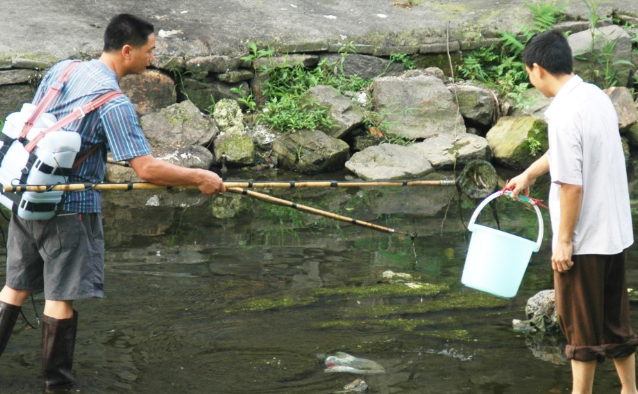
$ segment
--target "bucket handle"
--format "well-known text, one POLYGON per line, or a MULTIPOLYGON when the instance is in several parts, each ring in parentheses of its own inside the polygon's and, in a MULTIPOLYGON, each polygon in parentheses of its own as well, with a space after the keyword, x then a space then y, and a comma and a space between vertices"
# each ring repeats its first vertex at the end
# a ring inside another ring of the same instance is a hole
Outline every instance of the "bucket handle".
MULTIPOLYGON (((483 200, 475 210, 469 222, 468 226, 468 230, 473 231, 474 224, 479 214, 486 205, 493 200, 505 194, 509 195, 512 193, 509 191, 505 192, 501 191, 497 191, 483 200)), ((519 195, 520 199, 524 202, 530 203, 534 208, 536 212, 538 219, 538 238, 536 244, 534 252, 538 252, 540 248, 543 237, 544 228, 542 216, 540 210, 536 204, 533 204, 531 200, 522 195, 519 195)))

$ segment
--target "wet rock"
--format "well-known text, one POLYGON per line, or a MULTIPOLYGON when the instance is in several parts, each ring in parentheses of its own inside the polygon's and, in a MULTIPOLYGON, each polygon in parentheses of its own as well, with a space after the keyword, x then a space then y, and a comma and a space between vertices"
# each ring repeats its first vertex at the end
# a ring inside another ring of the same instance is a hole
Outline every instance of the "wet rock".
POLYGON ((219 74, 216 76, 219 81, 226 83, 230 83, 232 84, 248 80, 254 78, 254 73, 249 70, 238 70, 236 71, 230 71, 223 74, 219 74))
POLYGON ((176 103, 175 84, 171 77, 157 70, 146 70, 142 75, 130 75, 126 76, 119 82, 123 92, 130 98, 134 105, 138 116, 143 116, 160 110, 176 103))
MULTIPOLYGON (((389 60, 378 57, 358 54, 348 54, 339 66, 343 68, 344 75, 349 77, 354 76, 358 76, 365 79, 370 79, 378 77, 381 75, 394 76, 400 75, 405 69, 403 64, 394 62, 391 64, 389 60)), ((342 58, 340 54, 329 54, 321 56, 321 58, 334 63, 341 62, 342 58)))
POLYGON ((308 174, 343 168, 348 158, 349 148, 348 144, 341 140, 333 138, 318 130, 301 130, 294 133, 288 133, 273 143, 273 155, 277 158, 280 167, 308 174))
POLYGON ((241 196, 236 194, 228 193, 217 195, 212 201, 211 199, 211 211, 214 217, 218 219, 224 219, 234 217, 241 211, 245 209, 249 201, 241 196))
POLYGON ((30 103, 35 95, 35 89, 29 85, 9 85, 7 86, 0 86, 0 120, 4 120, 9 113, 20 111, 23 103, 30 103))
POLYGON ((192 102, 185 101, 163 109, 158 112, 142 117, 140 123, 151 146, 156 147, 188 147, 198 145, 208 146, 219 130, 211 118, 204 116, 192 102))
POLYGON ((250 94, 250 89, 248 83, 244 82, 236 84, 227 84, 210 78, 200 81, 190 78, 185 78, 183 88, 185 96, 204 112, 210 111, 213 104, 225 99, 237 100, 242 97, 240 94, 232 92, 231 89, 238 89, 246 95, 250 94))
POLYGON ((327 108, 330 117, 334 124, 332 128, 324 133, 334 138, 343 138, 349 134, 352 130, 360 126, 363 120, 363 111, 349 99, 343 96, 339 91, 332 87, 328 86, 319 85, 309 89, 302 100, 309 105, 309 108, 327 108))
POLYGON ((543 154, 548 149, 547 128, 545 121, 539 118, 527 117, 508 117, 501 117, 498 122, 486 135, 487 140, 491 148, 496 161, 508 167, 521 170, 525 169, 543 154))
POLYGON ((431 164, 435 168, 448 168, 456 166, 462 166, 473 160, 490 160, 492 156, 491 148, 485 138, 471 134, 461 134, 455 139, 450 135, 445 134, 423 140, 423 142, 412 145, 411 149, 415 150, 424 156, 431 164))
POLYGON ((207 72, 220 73, 225 73, 237 69, 241 63, 241 59, 234 59, 227 56, 207 56, 205 57, 198 57, 186 60, 185 67, 186 71, 189 71, 195 73, 207 72))
POLYGON ((516 331, 531 333, 540 331, 545 332, 557 331, 559 329, 557 312, 555 308, 555 294, 554 290, 545 290, 538 293, 529 299, 526 305, 525 312, 528 320, 522 321, 515 319, 512 321, 513 329, 516 331))
POLYGON ((354 154, 352 158, 346 163, 346 168, 353 172, 363 179, 372 180, 381 180, 417 178, 434 171, 433 167, 430 163, 424 156, 414 149, 398 145, 387 144, 383 144, 378 146, 374 146, 354 154))
POLYGON ((411 138, 427 138, 439 134, 455 134, 465 133, 466 128, 462 117, 458 112, 452 96, 441 80, 436 77, 419 75, 411 78, 405 77, 385 77, 376 79, 373 84, 373 97, 375 101, 377 111, 386 115, 385 119, 388 124, 388 133, 411 138))
POLYGON ((352 382, 344 386, 344 390, 355 393, 361 393, 366 392, 369 388, 369 387, 366 383, 366 382, 361 379, 357 379, 352 382))
POLYGON ((532 351, 533 356, 544 361, 549 362, 555 365, 563 365, 568 363, 568 360, 563 351, 565 344, 555 335, 549 335, 542 332, 538 332, 531 335, 526 336, 525 342, 527 347, 532 351))
MULTIPOLYGON (((592 71, 592 30, 592 29, 571 35, 567 38, 574 57, 574 72, 578 74, 586 80, 598 83, 604 82, 602 79, 605 74, 605 64, 599 64, 595 63, 592 71), (583 57, 587 60, 581 60, 576 57, 583 57)), ((630 36, 622 27, 613 25, 604 27, 595 30, 595 48, 599 51, 603 51, 604 45, 615 41, 610 62, 612 64, 619 61, 632 61, 632 45, 630 36)), ((623 64, 617 66, 619 86, 625 86, 629 81, 631 71, 633 67, 623 64)))
POLYGON ((611 99, 617 114, 619 122, 619 128, 621 133, 625 132, 634 125, 638 123, 638 109, 636 109, 636 104, 634 103, 633 96, 630 90, 625 87, 613 87, 603 91, 611 97, 611 99))
POLYGON ((7 71, 0 71, 0 85, 12 85, 16 84, 29 83, 34 80, 41 78, 44 75, 40 72, 35 70, 9 70, 7 71))
POLYGON ((455 84, 447 87, 454 96, 455 90, 458 98, 460 112, 465 119, 484 126, 490 126, 495 116, 496 107, 495 102, 495 95, 489 89, 468 84, 455 84))
POLYGON ((392 280, 393 279, 403 281, 411 281, 412 279, 412 275, 405 273, 396 273, 390 270, 382 272, 382 278, 384 279, 388 279, 392 280))
POLYGON ((328 368, 324 371, 329 373, 339 372, 343 372, 359 374, 380 374, 385 373, 385 369, 377 363, 368 359, 358 358, 344 352, 337 352, 336 356, 330 356, 326 358, 325 363, 328 368))
POLYGON ((538 89, 529 89, 520 94, 520 100, 514 101, 511 98, 508 102, 512 109, 509 113, 510 116, 527 116, 544 118, 544 113, 554 99, 545 97, 538 89))

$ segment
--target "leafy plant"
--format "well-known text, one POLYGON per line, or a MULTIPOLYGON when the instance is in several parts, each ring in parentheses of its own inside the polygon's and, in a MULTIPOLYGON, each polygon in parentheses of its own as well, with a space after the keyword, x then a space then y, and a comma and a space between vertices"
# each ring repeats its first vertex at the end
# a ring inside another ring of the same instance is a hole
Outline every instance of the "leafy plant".
POLYGON ((274 51, 269 47, 266 49, 258 49, 257 44, 253 41, 249 42, 250 53, 246 56, 242 57, 242 60, 252 62, 257 59, 267 57, 273 57, 274 51))
POLYGON ((525 141, 528 149, 531 155, 531 156, 535 157, 540 153, 543 151, 542 143, 536 139, 532 137, 528 137, 525 141))
POLYGON ((252 88, 249 93, 245 92, 245 91, 238 88, 231 88, 230 91, 241 96, 237 100, 238 102, 243 104, 247 107, 249 112, 253 112, 256 110, 257 104, 254 99, 252 88))
POLYGON ((407 69, 415 69, 416 67, 415 62, 411 59, 410 55, 404 54, 391 54, 390 59, 390 63, 394 63, 394 62, 403 64, 406 70, 407 69))

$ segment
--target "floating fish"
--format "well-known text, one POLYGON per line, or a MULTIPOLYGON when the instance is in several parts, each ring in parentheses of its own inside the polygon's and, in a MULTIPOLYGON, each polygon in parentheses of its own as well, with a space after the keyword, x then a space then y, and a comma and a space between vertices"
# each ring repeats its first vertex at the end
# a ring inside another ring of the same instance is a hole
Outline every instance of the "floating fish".
POLYGON ((337 352, 337 356, 330 356, 326 358, 325 363, 328 368, 324 372, 342 372, 360 374, 376 374, 385 373, 385 370, 382 366, 375 362, 367 359, 358 358, 344 352, 337 352))

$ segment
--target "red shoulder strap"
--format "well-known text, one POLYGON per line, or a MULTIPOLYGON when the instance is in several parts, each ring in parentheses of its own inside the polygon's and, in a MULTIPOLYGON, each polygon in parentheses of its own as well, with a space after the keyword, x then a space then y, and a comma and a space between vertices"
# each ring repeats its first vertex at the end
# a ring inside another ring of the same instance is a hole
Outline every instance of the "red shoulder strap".
POLYGON ((63 88, 71 72, 81 61, 72 61, 67 67, 57 80, 50 88, 37 106, 35 111, 24 125, 20 138, 25 138, 37 120, 41 115, 58 96, 63 88))
POLYGON ((24 148, 31 153, 46 134, 52 131, 62 129, 71 123, 82 118, 87 114, 97 109, 113 99, 123 95, 121 92, 114 91, 104 94, 97 99, 81 107, 76 108, 74 111, 57 122, 53 125, 39 133, 38 136, 28 143, 24 148))

